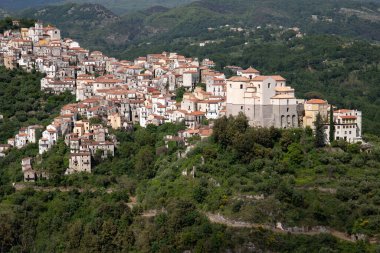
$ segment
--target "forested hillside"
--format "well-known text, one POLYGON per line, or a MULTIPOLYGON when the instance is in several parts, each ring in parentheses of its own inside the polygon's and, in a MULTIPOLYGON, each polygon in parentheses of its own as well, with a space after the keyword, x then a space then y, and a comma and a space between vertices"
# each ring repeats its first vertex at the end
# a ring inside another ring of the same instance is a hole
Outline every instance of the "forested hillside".
POLYGON ((179 7, 166 10, 161 8, 159 12, 148 13, 143 11, 134 12, 124 15, 119 15, 119 18, 110 17, 116 15, 98 5, 86 4, 82 6, 78 4, 69 4, 62 6, 53 6, 34 9, 23 12, 22 16, 51 22, 63 29, 66 35, 72 37, 76 36, 84 42, 86 47, 97 47, 115 54, 138 39, 154 38, 162 36, 169 38, 183 38, 196 36, 207 32, 207 28, 222 25, 248 26, 253 27, 269 24, 301 28, 304 32, 312 34, 336 34, 373 40, 380 40, 379 34, 380 20, 379 4, 347 0, 339 0, 335 1, 323 0, 304 1, 300 0, 268 0, 264 1, 248 0, 231 1, 227 0, 203 0, 179 7), (83 29, 86 24, 93 29, 83 29), (78 29, 82 29, 82 34, 78 33, 78 29), (91 27, 91 21, 96 25, 91 27), (99 17, 106 14, 103 18, 99 17))
MULTIPOLYGON (((166 135, 175 133, 184 126, 168 124, 157 127, 150 125, 146 129, 137 127, 131 132, 115 132, 120 143, 115 157, 102 162, 97 162, 92 174, 80 174, 68 176, 55 176, 47 181, 39 181, 33 189, 14 190, 10 183, 22 179, 20 163, 22 157, 35 155, 37 148, 32 145, 20 150, 12 150, 5 159, 0 159, 0 242, 5 252, 83 252, 182 252, 186 250, 197 252, 249 252, 261 251, 284 252, 335 252, 376 252, 376 245, 363 242, 352 244, 348 236, 342 241, 333 234, 295 235, 254 228, 237 228, 213 223, 207 218, 214 213, 219 213, 226 219, 272 227, 279 221, 286 227, 309 227, 322 226, 329 231, 333 229, 341 233, 364 235, 374 241, 379 234, 378 182, 379 152, 377 139, 371 139, 376 146, 371 154, 360 151, 360 145, 349 145, 343 142, 335 143, 330 148, 317 148, 310 130, 291 130, 257 129, 248 127, 244 116, 234 118, 217 120, 213 137, 205 141, 193 140, 195 147, 186 158, 178 158, 177 151, 184 148, 172 141, 167 149, 162 139, 166 135), (195 169, 195 177, 184 176, 183 172, 195 169)), ((61 143, 43 157, 43 166, 62 172, 67 165, 62 159, 70 151, 61 143)))
MULTIPOLYGON (((17 29, 20 27, 17 25, 13 24, 13 18, 9 17, 7 17, 5 18, 0 20, 0 33, 2 33, 5 31, 10 30, 17 29)), ((20 19, 19 21, 19 25, 22 27, 30 27, 34 25, 35 21, 36 20, 28 19, 20 19)))
POLYGON ((154 6, 175 7, 175 6, 187 4, 196 0, 138 0, 140 1, 132 0, 107 0, 106 4, 105 1, 101 0, 75 0, 77 1, 69 0, 2 0, 0 3, 0 7, 12 11, 18 11, 23 10, 28 8, 45 7, 49 5, 61 5, 69 3, 78 3, 82 4, 85 3, 100 4, 104 5, 108 8, 116 13, 120 14, 124 14, 130 12, 146 9, 154 6))
POLYGON ((11 11, 15 11, 33 7, 39 7, 47 5, 51 5, 59 2, 62 0, 2 0, 0 3, 0 8, 3 8, 11 11))
MULTIPOLYGON (((101 50, 108 55, 130 60, 137 56, 165 51, 175 51, 187 56, 212 59, 227 76, 233 75, 225 66, 256 67, 263 74, 279 74, 285 77, 300 98, 323 98, 342 108, 354 108, 363 111, 364 140, 372 145, 349 144, 341 140, 326 146, 320 145, 310 128, 300 129, 252 128, 244 115, 213 120, 213 134, 209 139, 189 138, 189 149, 180 141, 163 141, 166 135, 175 135, 186 127, 182 124, 149 125, 145 128, 137 126, 127 130, 109 130, 119 141, 114 156, 103 160, 94 155, 92 173, 65 175, 70 151, 61 138, 50 151, 38 156, 38 145, 31 144, 22 149, 11 149, 0 161, 0 252, 236 252, 345 252, 349 253, 380 252, 380 88, 379 5, 361 1, 245 0, 204 0, 172 9, 157 7, 124 15, 117 15, 103 6, 94 4, 70 4, 27 10, 22 16, 46 21, 61 28, 63 34, 79 41, 82 47, 101 50), (23 184, 21 159, 34 156, 33 169, 47 171, 51 178, 23 184)), ((0 116, 0 144, 13 135, 22 126, 49 123, 63 105, 72 102, 74 98, 68 93, 57 96, 40 92, 40 73, 0 69, 0 116)), ((0 23, 1 31, 13 28, 11 18, 0 23)), ((32 21, 22 20, 24 26, 30 26, 32 21)), ((120 3, 115 0, 110 5, 120 3)))
POLYGON ((11 15, 5 10, 0 8, 0 19, 2 19, 9 16, 11 15))
POLYGON ((74 97, 68 93, 57 96, 44 93, 40 89, 40 80, 43 75, 36 73, 29 73, 19 70, 7 70, 1 66, 0 71, 0 115, 3 115, 3 120, 0 120, 0 143, 4 143, 9 138, 15 135, 18 131, 20 127, 36 124, 48 124, 60 110, 63 105, 73 101, 74 97))

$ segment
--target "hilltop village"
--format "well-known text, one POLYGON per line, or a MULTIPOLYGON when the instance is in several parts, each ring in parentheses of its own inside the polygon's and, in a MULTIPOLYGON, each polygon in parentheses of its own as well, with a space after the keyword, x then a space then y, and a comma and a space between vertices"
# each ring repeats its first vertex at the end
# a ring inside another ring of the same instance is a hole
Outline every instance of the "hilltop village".
MULTIPOLYGON (((145 127, 150 124, 159 125, 166 123, 184 123, 188 129, 168 138, 179 138, 183 140, 195 136, 206 138, 212 134, 212 120, 224 116, 237 115, 244 112, 252 126, 282 128, 313 127, 318 113, 325 123, 326 141, 329 139, 329 119, 332 114, 335 127, 335 139, 342 139, 352 143, 361 141, 362 123, 362 115, 360 111, 348 109, 338 109, 329 105, 327 101, 320 99, 305 100, 296 98, 294 89, 287 85, 286 79, 278 75, 261 75, 259 71, 251 67, 244 69, 237 66, 226 66, 236 74, 231 79, 214 69, 215 63, 209 59, 188 58, 177 53, 167 52, 139 57, 132 61, 120 60, 107 56, 98 51, 90 51, 80 47, 79 43, 71 39, 63 39, 58 28, 51 26, 44 26, 42 22, 37 22, 34 27, 6 31, 0 35, 0 64, 9 69, 21 68, 27 71, 36 71, 46 74, 41 81, 41 89, 47 93, 56 94, 70 92, 76 96, 77 103, 65 105, 58 116, 46 127, 35 125, 24 128, 5 144, 0 144, 0 156, 12 147, 21 148, 30 143, 38 143, 40 156, 48 151, 62 138, 70 149, 71 155, 66 174, 81 172, 91 172, 91 159, 100 153, 101 158, 113 156, 117 147, 117 140, 107 129, 129 129, 136 124, 145 127)), ((33 181, 40 177, 49 177, 44 173, 33 170, 33 158, 25 158, 22 163, 25 181, 33 181)))

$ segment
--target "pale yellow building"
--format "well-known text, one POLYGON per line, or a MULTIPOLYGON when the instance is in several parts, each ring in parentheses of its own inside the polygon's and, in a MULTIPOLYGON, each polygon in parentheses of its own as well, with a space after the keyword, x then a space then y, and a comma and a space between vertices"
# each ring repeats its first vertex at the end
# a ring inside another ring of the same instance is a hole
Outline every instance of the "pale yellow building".
POLYGON ((5 55, 4 58, 4 65, 6 69, 8 69, 12 70, 16 68, 17 66, 17 61, 15 56, 11 55, 5 55))
POLYGON ((314 128, 314 123, 316 120, 316 116, 317 116, 319 112, 324 122, 328 122, 328 114, 330 107, 330 106, 327 101, 320 99, 312 99, 307 101, 306 101, 304 105, 305 115, 303 118, 303 126, 305 127, 309 127, 314 128))
POLYGON ((114 113, 114 114, 108 116, 108 124, 114 129, 120 129, 122 126, 122 122, 121 117, 118 113, 114 113))
POLYGON ((77 137, 80 137, 86 133, 89 133, 90 129, 90 124, 88 120, 79 120, 81 121, 77 121, 74 126, 73 132, 79 136, 77 137))
POLYGON ((21 35, 22 39, 26 39, 29 38, 29 29, 27 28, 21 28, 21 35))

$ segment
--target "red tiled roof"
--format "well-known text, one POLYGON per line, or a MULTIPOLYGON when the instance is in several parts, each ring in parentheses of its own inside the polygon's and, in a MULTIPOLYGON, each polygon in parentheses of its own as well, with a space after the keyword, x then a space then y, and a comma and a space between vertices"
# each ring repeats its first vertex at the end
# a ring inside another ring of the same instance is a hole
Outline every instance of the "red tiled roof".
POLYGON ((327 101, 320 99, 311 99, 305 102, 308 104, 327 104, 327 101))

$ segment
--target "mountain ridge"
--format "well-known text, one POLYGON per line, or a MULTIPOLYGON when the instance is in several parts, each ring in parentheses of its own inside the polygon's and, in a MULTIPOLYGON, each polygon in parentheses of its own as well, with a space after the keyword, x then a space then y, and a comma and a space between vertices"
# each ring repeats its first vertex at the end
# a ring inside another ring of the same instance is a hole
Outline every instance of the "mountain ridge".
POLYGON ((187 4, 195 0, 141 0, 137 1, 131 0, 108 0, 106 5, 103 0, 75 0, 77 1, 69 0, 27 0, 29 1, 21 0, 2 0, 0 3, 0 7, 13 12, 17 12, 25 10, 31 8, 41 8, 53 5, 59 5, 59 6, 72 3, 81 4, 100 4, 105 5, 112 11, 118 14, 120 14, 142 10, 159 5, 168 8, 175 7, 181 5, 187 4))
MULTIPOLYGON (((380 4, 360 2, 349 0, 340 0, 332 2, 327 0, 317 1, 309 1, 306 6, 301 0, 278 1, 270 0, 264 1, 240 0, 236 1, 224 0, 205 0, 193 2, 187 5, 169 9, 164 7, 153 6, 147 9, 123 15, 117 15, 102 5, 84 4, 70 4, 32 9, 22 12, 21 16, 31 18, 38 18, 48 22, 53 22, 67 32, 70 37, 70 31, 66 29, 66 25, 75 30, 76 23, 83 18, 89 24, 93 23, 98 24, 106 23, 110 26, 93 27, 103 34, 115 33, 128 36, 128 29, 117 30, 112 27, 135 27, 139 30, 132 39, 156 36, 175 37, 193 36, 205 31, 206 27, 230 24, 231 25, 241 25, 258 26, 268 24, 299 27, 307 33, 334 34, 356 37, 373 40, 380 40, 380 36, 377 32, 380 28, 380 4), (62 10, 67 10, 69 6, 76 6, 77 17, 72 15, 62 16, 62 10), (85 6, 91 9, 93 13, 87 13, 80 10, 85 9, 79 6, 85 6), (99 22, 99 17, 102 17, 102 13, 106 13, 106 22, 99 22)), ((132 42, 129 37, 128 42, 132 42)))

